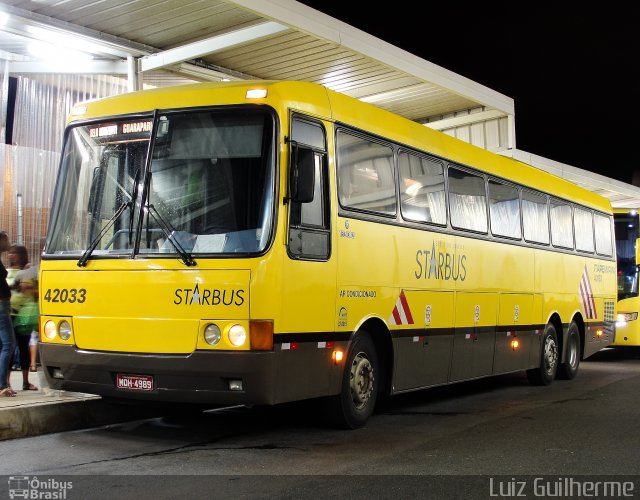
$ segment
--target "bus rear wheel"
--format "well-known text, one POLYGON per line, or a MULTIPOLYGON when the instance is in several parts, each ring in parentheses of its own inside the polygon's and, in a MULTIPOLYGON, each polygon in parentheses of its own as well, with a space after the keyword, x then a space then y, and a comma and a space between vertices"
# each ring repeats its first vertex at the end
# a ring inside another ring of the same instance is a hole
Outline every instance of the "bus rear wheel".
POLYGON ((567 335, 567 344, 566 361, 559 366, 557 377, 560 379, 571 380, 576 376, 579 366, 581 354, 581 343, 579 329, 575 322, 572 322, 569 327, 567 335))
POLYGON ((373 413, 377 397, 379 382, 379 367, 376 349, 369 335, 365 333, 359 333, 353 339, 345 365, 341 385, 341 392, 327 401, 327 415, 331 423, 339 428, 350 429, 355 429, 363 426, 373 413))
POLYGON ((537 368, 531 369, 526 372, 529 382, 534 385, 549 385, 555 378, 558 367, 559 353, 556 329, 551 323, 546 325, 542 338, 542 346, 540 360, 540 364, 537 368))

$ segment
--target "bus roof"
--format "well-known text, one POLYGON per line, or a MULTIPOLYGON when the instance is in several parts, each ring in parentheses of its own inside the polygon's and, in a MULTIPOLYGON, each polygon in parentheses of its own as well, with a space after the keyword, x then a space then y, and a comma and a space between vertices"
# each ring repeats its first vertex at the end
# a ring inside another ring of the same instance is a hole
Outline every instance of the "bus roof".
POLYGON ((256 103, 270 105, 283 114, 292 109, 346 124, 392 140, 396 142, 460 164, 480 169, 497 177, 526 186, 609 213, 612 209, 610 200, 551 173, 511 158, 494 153, 390 112, 314 83, 294 81, 243 81, 239 82, 218 82, 198 83, 132 92, 77 104, 69 117, 68 124, 76 120, 103 117, 112 117, 122 114, 148 113, 156 109, 169 109, 210 105, 215 99, 216 104, 256 103), (267 89, 267 97, 254 99, 247 97, 247 89, 267 89))

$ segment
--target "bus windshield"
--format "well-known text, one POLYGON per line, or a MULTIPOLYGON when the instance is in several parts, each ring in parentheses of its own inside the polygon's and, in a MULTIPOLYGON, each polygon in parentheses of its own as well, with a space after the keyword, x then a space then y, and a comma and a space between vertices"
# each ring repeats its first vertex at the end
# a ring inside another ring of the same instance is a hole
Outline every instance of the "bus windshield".
POLYGON ((270 238, 274 209, 274 120, 268 112, 245 108, 158 113, 156 118, 130 117, 102 122, 72 126, 66 135, 46 254, 76 257, 81 256, 80 265, 94 257, 133 255, 138 253, 187 256, 193 254, 261 253, 266 247, 270 238))
POLYGON ((633 215, 629 214, 615 214, 615 231, 617 259, 618 291, 618 299, 621 300, 627 298, 638 296, 638 266, 635 259, 635 249, 636 241, 639 236, 639 230, 638 225, 639 219, 637 214, 633 215))

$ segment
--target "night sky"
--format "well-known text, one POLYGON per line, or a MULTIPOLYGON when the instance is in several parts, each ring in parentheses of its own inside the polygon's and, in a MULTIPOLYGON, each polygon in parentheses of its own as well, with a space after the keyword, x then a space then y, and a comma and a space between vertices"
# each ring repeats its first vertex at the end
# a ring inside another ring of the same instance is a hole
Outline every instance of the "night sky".
POLYGON ((330 2, 315 0, 304 0, 303 3, 429 61, 515 99, 516 145, 519 149, 632 184, 634 170, 640 171, 640 106, 638 101, 640 52, 640 4, 611 1, 589 5, 585 2, 563 1, 529 3, 531 10, 522 2, 420 2, 400 0, 379 4, 360 2, 330 2))

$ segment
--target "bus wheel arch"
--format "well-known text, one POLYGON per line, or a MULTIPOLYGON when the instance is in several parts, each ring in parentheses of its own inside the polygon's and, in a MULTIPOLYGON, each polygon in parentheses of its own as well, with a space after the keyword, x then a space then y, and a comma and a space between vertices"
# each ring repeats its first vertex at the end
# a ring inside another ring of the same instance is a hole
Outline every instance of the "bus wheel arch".
POLYGON ((393 362, 394 358, 393 345, 390 332, 384 322, 378 318, 368 318, 360 327, 354 336, 361 331, 367 332, 370 336, 375 346, 379 365, 379 373, 378 396, 387 397, 391 392, 391 375, 393 372, 393 362))
POLYGON ((350 345, 345 359, 339 394, 326 399, 325 406, 325 414, 331 424, 339 428, 348 429, 354 429, 364 426, 373 413, 381 391, 386 391, 390 362, 390 338, 380 326, 378 320, 372 319, 367 321, 355 332, 350 341, 350 345))
POLYGON ((557 379, 572 380, 576 376, 579 367, 580 361, 583 357, 584 341, 584 324, 578 315, 571 322, 568 328, 563 348, 564 354, 564 361, 558 365, 557 379))

